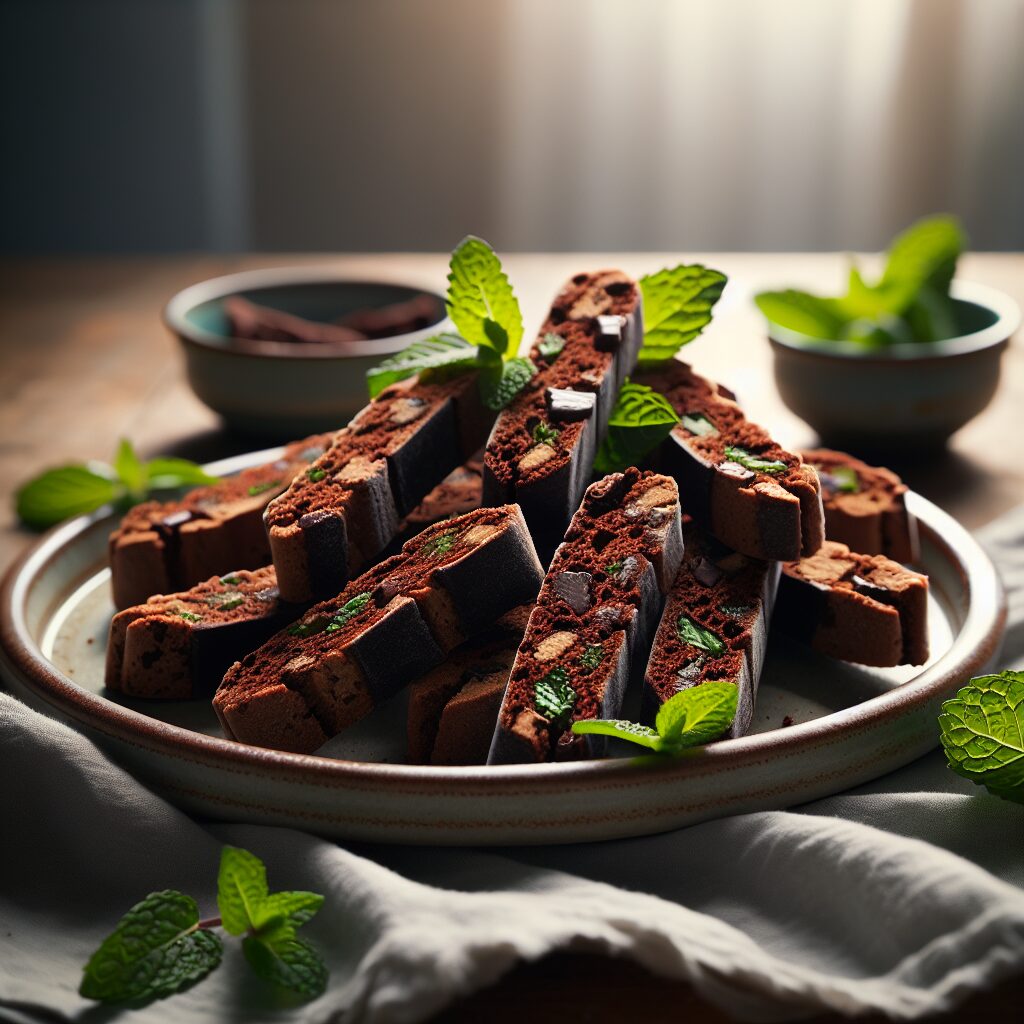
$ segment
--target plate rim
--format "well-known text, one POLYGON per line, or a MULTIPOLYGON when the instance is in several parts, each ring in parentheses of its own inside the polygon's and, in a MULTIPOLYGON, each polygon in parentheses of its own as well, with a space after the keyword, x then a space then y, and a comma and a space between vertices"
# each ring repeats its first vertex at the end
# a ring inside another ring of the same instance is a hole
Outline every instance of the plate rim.
MULTIPOLYGON (((109 506, 54 527, 23 551, 6 571, 0 591, 0 657, 32 694, 78 723, 117 740, 158 753, 234 772, 268 774, 286 781, 409 794, 458 791, 465 796, 494 796, 498 791, 521 792, 526 783, 533 792, 552 789, 564 792, 648 784, 742 768, 770 759, 794 756, 853 737, 947 694, 951 681, 966 672, 973 676, 993 659, 1002 640, 1007 614, 1006 595, 992 561, 970 532, 936 505, 915 492, 907 492, 908 508, 918 519, 920 529, 960 574, 968 600, 965 620, 948 651, 909 682, 843 710, 804 723, 718 742, 671 759, 611 759, 523 765, 428 766, 352 761, 258 747, 189 730, 117 704, 80 686, 49 662, 36 643, 26 621, 26 602, 32 580, 78 536, 100 527, 115 514, 109 506)), ((204 467, 213 474, 225 475, 276 457, 284 448, 276 447, 222 459, 204 467)))

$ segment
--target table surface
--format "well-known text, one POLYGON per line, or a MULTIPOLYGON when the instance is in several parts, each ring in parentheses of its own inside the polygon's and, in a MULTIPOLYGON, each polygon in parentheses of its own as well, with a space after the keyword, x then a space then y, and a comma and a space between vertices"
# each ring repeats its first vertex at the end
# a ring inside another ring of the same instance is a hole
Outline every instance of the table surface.
MULTIPOLYGON (((204 461, 267 446, 268 442, 229 431, 189 391, 178 346, 161 323, 160 312, 167 299, 185 285, 220 274, 266 266, 304 265, 336 269, 340 275, 398 280, 443 290, 448 258, 440 254, 187 256, 4 261, 0 275, 0 488, 0 567, 5 567, 32 538, 13 517, 11 495, 17 484, 44 468, 67 461, 111 458, 119 437, 130 438, 144 457, 170 453, 204 461)), ((631 254, 513 254, 502 259, 519 295, 527 325, 539 324, 557 284, 580 269, 615 265, 637 275, 679 262, 699 260, 726 272, 731 278, 711 329, 685 353, 699 370, 736 390, 750 418, 769 427, 780 442, 794 448, 813 444, 814 433, 783 406, 772 381, 770 352, 762 320, 749 298, 758 289, 791 285, 824 292, 842 289, 848 260, 844 254, 631 254)), ((638 967, 587 953, 555 954, 537 964, 521 966, 500 982, 441 1015, 451 1021, 569 1018, 596 1021, 629 1021, 642 1004, 647 1022, 685 1016, 696 1022, 727 1020, 683 984, 652 978, 638 967)), ((989 408, 955 436, 946 452, 894 466, 908 483, 973 530, 1024 500, 1024 461, 1004 455, 1024 426, 1024 352, 1019 340, 1005 353, 1001 388, 989 408)), ((1024 254, 970 254, 961 261, 960 276, 1006 291, 1024 308, 1024 254)), ((975 1016, 1007 1014, 1024 997, 1024 983, 1017 981, 975 999, 968 1007, 975 1016)), ((877 266, 877 257, 857 257, 867 271, 877 266)))

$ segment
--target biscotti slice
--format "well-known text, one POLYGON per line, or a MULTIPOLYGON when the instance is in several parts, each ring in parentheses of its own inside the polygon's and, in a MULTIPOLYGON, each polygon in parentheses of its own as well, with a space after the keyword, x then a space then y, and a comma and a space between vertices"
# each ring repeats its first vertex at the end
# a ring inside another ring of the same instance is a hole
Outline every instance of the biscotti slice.
POLYGON ((222 577, 214 577, 182 593, 152 596, 147 603, 120 611, 111 621, 106 659, 105 684, 110 690, 134 697, 166 699, 185 699, 212 694, 229 665, 267 640, 284 625, 298 617, 303 609, 280 602, 273 566, 251 571, 242 569, 222 577))
POLYGON ((647 666, 642 697, 642 720, 653 725, 660 706, 680 691, 711 681, 729 681, 738 685, 738 710, 726 738, 745 734, 749 728, 766 651, 768 627, 779 579, 780 563, 754 559, 724 547, 692 523, 686 523, 683 532, 685 549, 683 561, 668 598, 647 666))
POLYGON ((443 383, 421 383, 416 377, 388 386, 336 436, 333 445, 289 489, 266 508, 265 521, 282 596, 296 603, 337 593, 346 582, 377 558, 398 531, 401 518, 409 514, 442 479, 481 447, 493 417, 481 404, 475 373, 469 373, 443 383))
POLYGON ((783 566, 774 620, 778 628, 824 654, 849 662, 881 667, 925 664, 929 653, 927 611, 928 579, 883 556, 856 554, 840 542, 826 541, 817 554, 783 566))
POLYGON ((401 553, 376 565, 346 587, 338 597, 313 607, 300 620, 228 669, 213 704, 227 735, 246 743, 309 753, 442 661, 457 645, 490 626, 510 609, 533 600, 544 576, 520 511, 515 505, 474 511, 431 527, 407 542, 401 553))
POLYGON ((908 487, 888 468, 871 466, 845 453, 826 449, 816 449, 801 453, 804 460, 817 470, 821 483, 827 538, 847 544, 851 549, 866 554, 880 554, 903 563, 916 561, 919 554, 917 521, 907 510, 905 502, 908 487))
POLYGON ((317 435, 289 444, 279 458, 258 467, 252 467, 212 485, 196 488, 175 502, 147 502, 130 509, 109 539, 109 557, 114 605, 119 609, 144 603, 151 595, 182 591, 203 580, 240 568, 255 569, 270 563, 270 550, 262 518, 265 507, 326 450, 334 434, 317 435))
POLYGON ((796 455, 781 448, 764 429, 748 421, 728 390, 694 373, 688 365, 677 361, 637 378, 663 394, 682 419, 659 449, 659 467, 678 481, 684 510, 702 527, 730 548, 758 559, 784 561, 795 560, 818 549, 824 538, 824 518, 817 474, 796 455))
POLYGON ((542 559, 548 557, 560 541, 590 479, 593 462, 621 383, 635 364, 643 338, 641 295, 637 283, 619 270, 577 274, 559 292, 529 354, 538 372, 499 416, 490 435, 484 459, 483 500, 486 505, 516 500, 521 506, 542 559))
POLYGON ((494 626, 455 650, 441 665, 410 685, 407 718, 408 761, 415 764, 464 765, 485 763, 501 702, 517 650, 522 640, 533 604, 521 606, 502 616, 494 626))
POLYGON ((672 478, 631 469, 622 474, 611 474, 590 487, 551 563, 509 679, 489 754, 489 763, 538 762, 600 755, 605 745, 602 737, 573 735, 570 723, 584 718, 618 718, 633 663, 646 664, 646 652, 660 614, 664 596, 675 578, 683 554, 678 491, 672 478))

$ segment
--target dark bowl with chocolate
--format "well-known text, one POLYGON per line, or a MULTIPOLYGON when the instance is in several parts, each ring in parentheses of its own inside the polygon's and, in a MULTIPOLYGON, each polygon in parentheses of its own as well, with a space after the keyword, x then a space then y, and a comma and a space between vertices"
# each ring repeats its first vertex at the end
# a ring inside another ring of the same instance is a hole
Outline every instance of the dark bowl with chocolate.
POLYGON ((164 321, 182 344, 189 383, 196 395, 231 426, 251 433, 280 439, 336 429, 364 406, 368 398, 365 371, 412 343, 450 328, 442 295, 414 284, 342 278, 335 272, 304 268, 282 268, 252 271, 211 279, 177 292, 164 309, 164 321))
POLYGON ((950 289, 960 334, 940 341, 905 343, 867 349, 857 342, 814 339, 769 322, 769 339, 773 350, 775 382, 785 405, 817 431, 822 441, 833 447, 863 451, 939 447, 988 405, 998 385, 1002 355, 1020 322, 1020 311, 1012 298, 992 288, 957 280, 950 289))

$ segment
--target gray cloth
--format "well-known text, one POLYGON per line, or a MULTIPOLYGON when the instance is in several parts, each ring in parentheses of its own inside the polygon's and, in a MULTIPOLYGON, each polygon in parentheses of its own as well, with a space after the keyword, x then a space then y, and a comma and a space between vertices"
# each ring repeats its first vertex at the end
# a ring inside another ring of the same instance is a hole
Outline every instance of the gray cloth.
MULTIPOLYGON (((949 772, 938 752, 869 785, 790 811, 746 814, 648 838, 589 845, 496 852, 339 846, 310 835, 280 828, 198 823, 148 791, 81 736, 0 694, 0 1015, 15 1021, 112 1019, 76 995, 82 965, 123 911, 151 890, 176 887, 195 896, 203 913, 215 914, 215 880, 220 846, 226 842, 250 849, 266 861, 272 888, 309 889, 326 894, 325 910, 303 931, 323 951, 331 969, 329 991, 304 1007, 271 1010, 263 984, 251 978, 236 943, 229 940, 224 966, 194 988, 132 1015, 133 1022, 334 1021, 410 1022, 423 1020, 454 999, 498 978, 518 960, 537 958, 556 948, 598 950, 631 958, 658 974, 689 981, 710 1000, 748 1020, 789 1019, 828 1009, 853 1014, 875 1009, 905 1019, 947 1009, 971 992, 1024 969, 1024 807, 999 800, 949 772)), ((988 531, 987 541, 1011 594, 1011 624, 1003 664, 1024 666, 1024 512, 1023 508, 988 531)))

